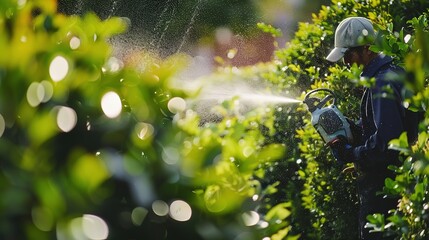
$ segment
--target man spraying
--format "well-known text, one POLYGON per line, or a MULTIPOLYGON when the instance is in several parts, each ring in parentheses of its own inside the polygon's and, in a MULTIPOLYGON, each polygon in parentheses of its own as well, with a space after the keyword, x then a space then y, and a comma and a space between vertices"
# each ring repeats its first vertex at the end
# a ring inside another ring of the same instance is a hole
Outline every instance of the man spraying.
POLYGON ((397 207, 398 199, 386 197, 377 193, 383 190, 384 182, 387 177, 394 178, 394 173, 388 169, 388 165, 399 165, 399 153, 388 148, 389 141, 398 137, 406 130, 410 142, 416 141, 418 120, 413 121, 405 118, 409 110, 404 108, 401 95, 403 83, 393 80, 405 71, 398 66, 393 64, 391 57, 371 51, 369 47, 373 43, 375 36, 373 25, 368 19, 361 17, 350 17, 343 20, 338 26, 335 33, 335 47, 326 58, 330 62, 336 62, 342 59, 346 65, 356 64, 363 67, 361 77, 369 78, 375 78, 375 84, 365 89, 362 97, 360 109, 360 125, 355 127, 360 133, 353 137, 354 141, 350 143, 345 139, 341 139, 330 144, 334 158, 343 163, 353 163, 359 174, 358 183, 358 191, 360 204, 359 215, 359 225, 360 239, 391 239, 387 237, 383 237, 382 233, 371 233, 365 227, 367 215, 381 213, 386 216, 389 210, 397 207))

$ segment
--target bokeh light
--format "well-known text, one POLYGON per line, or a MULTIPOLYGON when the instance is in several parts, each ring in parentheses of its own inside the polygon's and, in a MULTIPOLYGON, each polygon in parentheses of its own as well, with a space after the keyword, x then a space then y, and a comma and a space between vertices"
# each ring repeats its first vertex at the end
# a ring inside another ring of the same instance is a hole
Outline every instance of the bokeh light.
POLYGON ((408 43, 412 36, 409 34, 407 34, 404 38, 404 42, 407 43, 408 43))
POLYGON ((69 64, 67 60, 62 56, 56 56, 52 61, 49 67, 49 74, 52 80, 56 82, 58 82, 64 79, 68 73, 69 69, 69 64))
POLYGON ((248 146, 247 146, 243 148, 243 156, 246 157, 246 158, 251 156, 254 152, 254 148, 252 148, 248 146))
POLYGON ((79 48, 81 43, 81 40, 77 37, 75 36, 71 38, 69 44, 71 49, 75 50, 79 48))
POLYGON ((62 240, 69 239, 75 240, 79 239, 102 240, 107 239, 109 234, 109 230, 108 226, 105 221, 101 218, 97 216, 88 214, 84 214, 82 217, 78 217, 71 220, 65 229, 60 223, 57 227, 57 238, 62 240))
POLYGON ((35 107, 39 105, 41 101, 40 100, 38 96, 39 88, 39 83, 35 82, 31 83, 27 90, 27 95, 26 93, 27 100, 30 105, 30 106, 35 107))
POLYGON ((0 137, 2 136, 5 130, 5 128, 6 124, 4 119, 2 115, 0 113, 0 137))
POLYGON ((144 220, 148 213, 148 210, 142 207, 137 207, 132 211, 131 216, 131 218, 134 225, 139 226, 143 223, 144 220))
POLYGON ((157 200, 152 203, 152 209, 155 214, 159 216, 166 216, 169 212, 169 208, 168 204, 161 200, 157 200))
POLYGON ((72 130, 75 126, 77 122, 77 115, 75 111, 71 108, 62 106, 58 109, 57 118, 57 124, 60 129, 64 132, 68 132, 72 130))
POLYGON ((18 0, 17 2, 19 7, 23 7, 27 2, 27 0, 18 0))
POLYGON ((259 195, 256 194, 252 196, 252 200, 255 201, 257 201, 259 199, 259 195))
POLYGON ((39 105, 40 103, 49 101, 53 95, 53 88, 52 84, 48 81, 45 80, 40 83, 36 82, 32 82, 28 88, 27 91, 27 95, 26 93, 27 100, 30 105, 30 106, 35 107, 39 105))
POLYGON ((168 164, 171 165, 177 164, 179 160, 180 156, 180 152, 175 148, 171 147, 165 147, 164 149, 163 147, 162 157, 163 161, 168 164))
POLYGON ((152 136, 155 130, 153 126, 152 125, 147 123, 140 122, 136 124, 135 129, 137 133, 139 139, 144 140, 152 136))
POLYGON ((184 99, 179 97, 175 97, 171 99, 170 99, 168 103, 168 108, 170 112, 174 113, 178 113, 184 111, 186 108, 186 103, 184 99))
POLYGON ((262 222, 259 222, 258 226, 262 229, 267 228, 269 225, 269 223, 265 221, 260 221, 262 222))
POLYGON ((51 83, 51 82, 45 80, 41 82, 38 88, 39 88, 38 92, 38 96, 41 102, 43 102, 43 103, 48 101, 52 98, 53 94, 53 86, 51 83), (40 94, 40 92, 43 92, 43 95, 40 94))
POLYGON ((181 221, 182 222, 187 221, 191 218, 192 214, 192 210, 189 204, 184 201, 180 200, 177 200, 170 204, 170 216, 177 221, 181 221))
POLYGON ((36 207, 32 209, 31 213, 33 222, 36 227, 42 231, 51 231, 54 225, 54 218, 52 213, 47 209, 45 209, 40 207, 36 207))
POLYGON ((97 216, 88 214, 84 214, 82 220, 82 228, 84 233, 87 238, 94 240, 98 240, 107 239, 107 238, 109 234, 109 230, 107 225, 105 221, 101 218, 97 216))
POLYGON ((109 92, 108 92, 102 97, 101 104, 102 109, 105 115, 110 118, 114 118, 120 115, 120 114, 122 110, 122 105, 121 100, 118 94, 112 91, 111 91, 109 92))
POLYGON ((57 231, 57 238, 63 240, 61 239, 66 239, 70 238, 71 239, 84 239, 85 237, 84 232, 83 234, 82 224, 83 220, 82 217, 80 217, 72 219, 68 225, 68 229, 61 229, 61 227, 59 224, 57 231), (67 234, 69 231, 71 234, 71 236, 67 237, 67 238, 63 236, 63 234, 67 234))
POLYGON ((229 59, 233 59, 236 55, 238 51, 236 48, 232 48, 234 49, 231 49, 228 51, 227 56, 229 59))
POLYGON ((246 227, 247 226, 253 226, 257 224, 259 222, 260 218, 258 213, 254 211, 250 211, 242 214, 242 219, 246 227))
POLYGON ((106 71, 115 72, 117 72, 123 68, 123 62, 117 58, 113 57, 110 57, 105 66, 102 68, 106 71))

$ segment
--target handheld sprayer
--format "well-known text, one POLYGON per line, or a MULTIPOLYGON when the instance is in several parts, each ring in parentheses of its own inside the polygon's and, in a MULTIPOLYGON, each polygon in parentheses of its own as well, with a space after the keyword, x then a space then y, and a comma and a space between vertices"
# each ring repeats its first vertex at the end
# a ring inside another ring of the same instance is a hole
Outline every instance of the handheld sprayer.
POLYGON ((319 89, 315 89, 311 91, 306 94, 303 103, 306 104, 311 114, 311 122, 318 132, 322 138, 325 143, 329 145, 334 143, 342 138, 346 140, 348 143, 352 143, 353 139, 349 122, 347 120, 345 117, 338 109, 335 105, 336 99, 334 92, 331 90, 323 88, 319 89), (314 97, 315 93, 319 93, 320 92, 325 92, 326 94, 322 99, 314 97), (328 101, 332 100, 332 104, 328 105, 328 101))

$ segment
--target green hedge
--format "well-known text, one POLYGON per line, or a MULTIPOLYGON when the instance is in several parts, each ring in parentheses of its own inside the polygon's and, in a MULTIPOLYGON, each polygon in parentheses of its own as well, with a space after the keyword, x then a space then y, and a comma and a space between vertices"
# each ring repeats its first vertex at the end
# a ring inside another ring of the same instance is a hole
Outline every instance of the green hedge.
MULTIPOLYGON (((363 87, 371 83, 363 81, 359 78, 360 70, 355 67, 348 71, 341 63, 334 65, 323 59, 333 47, 333 35, 335 28, 341 20, 349 16, 362 16, 373 20, 381 36, 372 49, 394 56, 396 62, 405 67, 408 73, 403 79, 414 92, 414 98, 408 101, 420 111, 425 111, 427 104, 427 72, 424 67, 427 60, 424 43, 427 32, 427 21, 425 16, 429 5, 423 1, 393 1, 389 4, 373 1, 332 1, 332 5, 323 7, 318 14, 313 14, 313 23, 301 23, 299 29, 290 43, 276 53, 278 70, 267 79, 290 91, 298 93, 321 87, 330 88, 336 92, 340 100, 338 106, 345 115, 353 119, 357 119, 359 112, 358 106, 363 87), (414 60, 420 64, 414 66, 414 60)), ((298 210, 291 223, 292 230, 302 234, 303 239, 350 239, 350 235, 357 237, 357 199, 353 175, 341 171, 313 128, 309 127, 310 117, 304 111, 301 116, 296 114, 295 122, 301 122, 304 126, 294 125, 284 128, 280 127, 278 132, 287 132, 287 136, 296 134, 297 138, 294 142, 287 139, 280 141, 288 143, 288 148, 300 149, 299 157, 294 154, 284 156, 289 164, 286 168, 296 168, 295 160, 300 158, 304 162, 296 173, 303 182, 288 183, 296 187, 286 187, 302 194, 300 199, 290 198, 290 193, 284 195, 283 201, 293 201, 298 210)), ((404 167, 397 170, 399 174, 397 181, 387 180, 386 190, 389 195, 393 193, 404 195, 399 209, 386 221, 382 221, 380 216, 370 219, 375 230, 387 229, 395 234, 407 238, 415 238, 419 233, 421 240, 425 238, 425 213, 417 214, 418 221, 412 222, 409 208, 415 204, 421 208, 425 203, 423 195, 418 202, 410 201, 409 190, 415 188, 415 184, 426 182, 422 176, 414 177, 414 169, 407 161, 422 163, 427 161, 427 148, 423 147, 427 142, 426 131, 427 125, 422 124, 419 150, 405 162, 404 167)), ((277 118, 290 117, 289 113, 278 114, 277 118)), ((419 193, 425 192, 422 188, 419 193)))
MULTIPOLYGON (((355 65, 350 71, 341 64, 335 65, 323 59, 333 47, 333 35, 335 28, 341 20, 349 16, 363 16, 372 20, 381 36, 371 49, 392 55, 397 63, 405 67, 408 73, 403 79, 414 93, 414 98, 407 100, 411 106, 423 112, 427 105, 426 94, 427 79, 425 68, 425 55, 418 49, 424 49, 423 43, 427 27, 426 17, 428 4, 423 1, 393 1, 389 4, 382 2, 352 1, 333 1, 331 6, 323 6, 319 13, 313 15, 312 23, 300 23, 299 28, 294 37, 285 47, 278 50, 273 65, 277 70, 272 72, 261 67, 253 77, 265 79, 289 96, 298 97, 312 89, 324 87, 334 90, 339 98, 338 106, 346 116, 356 120, 359 115, 359 104, 363 87, 372 84, 359 78, 360 71, 355 65), (420 63, 416 66, 412 64, 414 60, 420 63)), ((272 214, 280 208, 288 214, 277 217, 282 221, 272 221, 262 234, 274 237, 298 236, 304 239, 344 239, 357 238, 357 210, 358 204, 353 173, 345 172, 340 169, 314 129, 310 125, 310 116, 302 106, 288 106, 275 107, 282 110, 274 112, 274 135, 266 135, 261 128, 261 133, 265 135, 264 143, 278 143, 286 145, 283 159, 270 166, 264 168, 264 178, 258 179, 262 186, 276 186, 276 191, 264 196, 257 212, 271 220, 272 214)), ((425 224, 419 224, 424 216, 418 215, 418 223, 414 223, 403 213, 416 203, 405 197, 397 212, 389 218, 391 222, 381 220, 380 216, 368 218, 371 222, 368 226, 377 231, 387 228, 398 236, 409 237, 418 232, 424 238, 425 224)), ((403 171, 415 171, 409 162, 404 169, 396 170, 407 177, 399 175, 397 180, 386 180, 386 194, 403 194, 421 180, 403 180, 411 177, 403 171), (405 185, 403 192, 399 192, 397 181, 405 185)), ((236 77, 228 75, 217 76, 220 83, 224 79, 243 79, 248 73, 244 70, 235 73, 236 77)), ((425 146, 427 140, 425 132, 426 127, 422 123, 420 145, 425 146)), ((412 159, 422 165, 427 160, 420 158, 428 151, 420 146, 419 160, 412 159)), ((278 31, 266 25, 259 25, 263 30, 276 35, 278 31)), ((422 208, 424 200, 422 196, 417 205, 422 208)), ((424 189, 419 189, 419 194, 425 193, 424 189)), ((252 72, 252 66, 247 72, 252 72)))

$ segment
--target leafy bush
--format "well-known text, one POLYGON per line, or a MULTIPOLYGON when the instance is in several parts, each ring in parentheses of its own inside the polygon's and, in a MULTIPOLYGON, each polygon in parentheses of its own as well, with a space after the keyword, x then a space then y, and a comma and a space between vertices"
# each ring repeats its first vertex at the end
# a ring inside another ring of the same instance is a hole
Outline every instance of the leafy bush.
POLYGON ((415 31, 407 38, 409 43, 400 41, 387 41, 392 46, 399 46, 395 49, 404 51, 408 54, 403 54, 407 74, 404 78, 408 87, 412 93, 407 101, 411 108, 420 111, 425 112, 425 118, 420 124, 420 132, 417 143, 413 145, 409 142, 404 134, 398 139, 391 142, 391 147, 400 151, 403 153, 403 166, 392 168, 398 175, 393 179, 386 179, 385 186, 385 192, 389 194, 394 194, 402 197, 397 209, 392 212, 390 216, 374 215, 369 218, 370 222, 369 226, 376 231, 384 231, 389 234, 393 234, 406 239, 426 239, 428 236, 427 228, 429 223, 427 210, 428 208, 427 201, 428 193, 427 189, 428 179, 427 165, 428 159, 428 114, 427 110, 428 98, 428 87, 427 69, 428 55, 426 43, 429 36, 427 14, 426 13, 416 18, 411 19, 408 23, 415 31))
MULTIPOLYGON (((349 70, 345 69, 341 64, 335 65, 323 60, 333 46, 333 35, 335 28, 341 20, 349 16, 361 16, 369 18, 374 22, 382 37, 377 40, 377 44, 371 48, 375 51, 382 51, 393 56, 398 63, 402 63, 409 73, 406 77, 409 86, 414 92, 414 98, 408 101, 419 110, 424 110, 427 105, 423 92, 426 91, 427 80, 423 65, 414 65, 413 62, 418 59, 419 63, 424 64, 425 59, 416 57, 414 53, 424 50, 422 36, 427 26, 426 20, 422 17, 412 20, 411 24, 407 24, 412 17, 424 14, 428 6, 421 1, 393 1, 390 5, 378 2, 358 1, 333 1, 331 6, 323 7, 319 13, 313 15, 313 23, 302 23, 293 40, 283 49, 278 50, 276 55, 279 62, 277 66, 278 71, 272 74, 268 80, 272 80, 290 91, 297 92, 306 92, 312 89, 324 87, 334 90, 337 94, 340 101, 338 107, 347 116, 353 119, 357 118, 359 112, 358 105, 362 89, 361 87, 371 83, 359 79, 360 70, 354 67, 349 70), (404 15, 410 10, 414 15, 404 15), (417 39, 414 34, 421 35, 417 39)), ((300 156, 292 155, 286 157, 285 161, 295 163, 288 158, 301 160, 306 164, 301 165, 298 172, 300 179, 304 180, 304 184, 297 182, 295 191, 300 191, 302 202, 297 201, 295 207, 304 207, 298 214, 291 217, 291 225, 297 232, 308 234, 305 238, 318 239, 349 239, 353 236, 357 237, 357 217, 356 213, 357 201, 353 175, 346 174, 337 166, 313 128, 309 127, 309 117, 304 111, 301 115, 297 115, 295 122, 303 122, 305 127, 280 129, 276 132, 287 132, 286 137, 296 133, 297 139, 293 141, 286 139, 282 141, 288 143, 288 148, 300 149, 300 156), (309 220, 312 224, 306 224, 309 220)), ((405 220, 400 213, 415 205, 422 206, 421 202, 410 201, 409 197, 405 197, 396 214, 389 218, 392 231, 399 235, 404 222, 411 223, 410 219, 405 220)), ((405 182, 414 179, 413 175, 409 175, 410 165, 408 162, 398 173, 403 173, 397 177, 405 182)), ((412 224, 411 230, 402 236, 415 237, 419 232, 423 237, 424 225, 412 224)), ((392 188, 398 190, 398 186, 387 179, 387 193, 395 192, 392 188)), ((407 183, 408 189, 414 187, 413 183, 423 181, 423 176, 417 179, 407 183)), ((384 229, 384 222, 378 222, 377 229, 384 229)), ((427 142, 426 134, 422 133, 420 141, 427 142)), ((427 151, 420 147, 419 157, 427 151)), ((279 114, 277 118, 283 118, 288 115, 279 114)), ((290 201, 289 197, 285 194, 284 201, 290 201)), ((428 129, 421 125, 421 131, 428 129)))
POLYGON ((0 234, 2 239, 79 239, 86 238, 101 239, 107 236, 112 239, 133 238, 140 235, 153 239, 182 237, 201 238, 207 233, 197 234, 196 228, 213 228, 196 209, 190 209, 193 188, 181 177, 175 164, 178 148, 174 144, 181 143, 180 135, 171 124, 172 113, 181 111, 182 93, 169 88, 171 78, 186 60, 185 56, 178 56, 162 61, 144 52, 136 53, 132 58, 146 60, 124 62, 112 56, 112 49, 108 42, 109 38, 125 30, 125 24, 119 17, 102 21, 92 13, 82 17, 57 14, 55 1, 2 1, 0 11, 0 48, 2 53, 0 59, 0 123, 1 129, 0 148, 1 168, 0 187, 3 199, 0 206, 0 234), (170 215, 164 210, 175 206, 176 212, 186 215, 170 215), (192 220, 186 221, 190 214, 194 214, 192 220))

